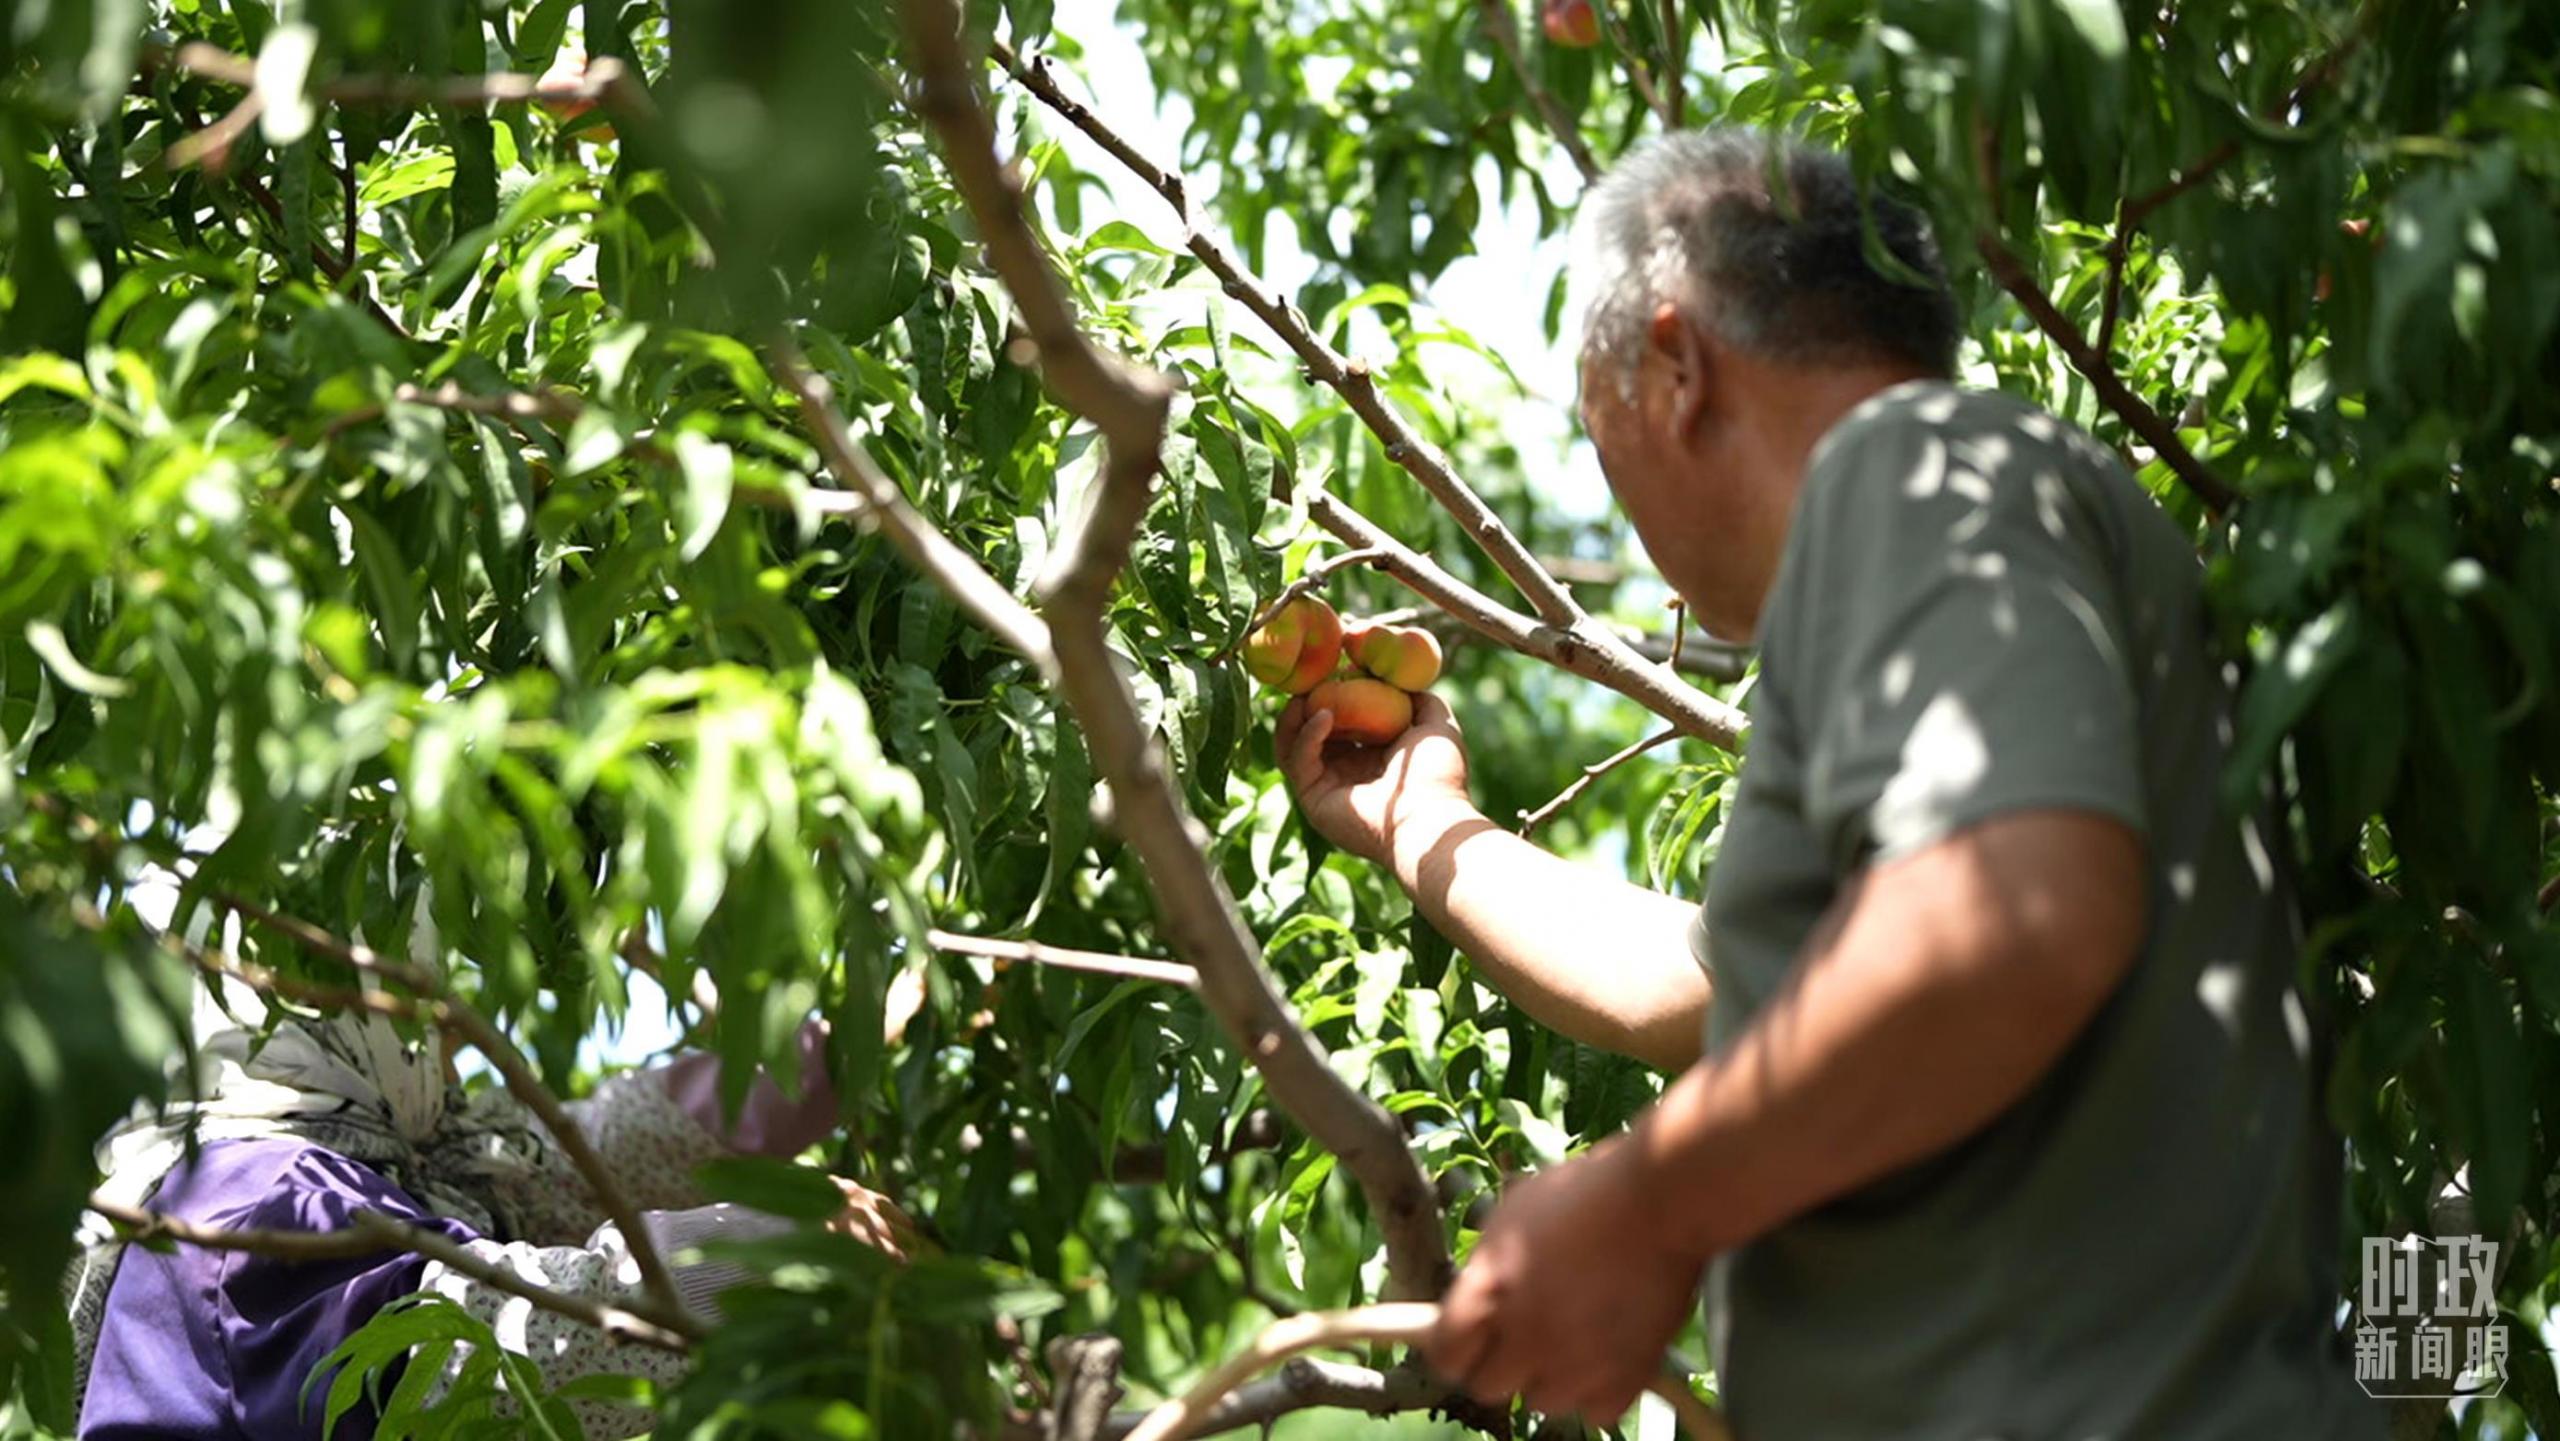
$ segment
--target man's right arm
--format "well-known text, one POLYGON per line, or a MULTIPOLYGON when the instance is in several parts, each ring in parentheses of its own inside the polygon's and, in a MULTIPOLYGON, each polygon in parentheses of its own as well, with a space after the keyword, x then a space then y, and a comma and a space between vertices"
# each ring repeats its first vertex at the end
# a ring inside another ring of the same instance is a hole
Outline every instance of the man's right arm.
POLYGON ((1278 749, 1309 822, 1342 848, 1389 866, 1424 914, 1471 960, 1484 979, 1541 1023, 1576 1040, 1678 1072, 1699 1059, 1709 990, 1688 942, 1698 907, 1557 856, 1486 819, 1467 799, 1463 745, 1445 704, 1427 695, 1417 701, 1415 725, 1390 748, 1326 748, 1331 718, 1295 702, 1281 720, 1278 749))

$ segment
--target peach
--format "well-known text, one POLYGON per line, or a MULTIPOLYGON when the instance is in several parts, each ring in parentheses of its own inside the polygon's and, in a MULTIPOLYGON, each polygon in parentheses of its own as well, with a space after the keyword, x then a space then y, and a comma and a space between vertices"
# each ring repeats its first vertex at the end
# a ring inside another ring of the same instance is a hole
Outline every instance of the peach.
POLYGON ((1354 663, 1369 674, 1407 692, 1418 692, 1429 687, 1441 673, 1443 657, 1440 644, 1433 634, 1418 627, 1355 622, 1346 629, 1346 647, 1354 663))
POLYGON ((1542 7, 1542 26, 1547 39, 1553 44, 1568 48, 1588 48, 1596 45, 1601 37, 1599 22, 1590 0, 1547 0, 1542 7))
POLYGON ((1413 724, 1412 696, 1383 680, 1356 676, 1324 681, 1306 695, 1311 709, 1332 711, 1334 719, 1332 737, 1368 745, 1389 745, 1413 724))
MULTIPOLYGON (((582 48, 571 46, 560 51, 536 83, 542 91, 554 92, 548 95, 538 94, 534 104, 565 126, 595 110, 598 102, 583 96, 562 96, 555 92, 571 90, 587 79, 588 57, 582 48)), ((599 123, 582 129, 578 138, 589 141, 601 141, 616 138, 610 124, 599 123)))
POLYGON ((1298 695, 1306 692, 1333 673, 1342 652, 1343 630, 1339 617, 1327 603, 1314 596, 1300 596, 1248 637, 1242 651, 1247 672, 1264 683, 1298 695))

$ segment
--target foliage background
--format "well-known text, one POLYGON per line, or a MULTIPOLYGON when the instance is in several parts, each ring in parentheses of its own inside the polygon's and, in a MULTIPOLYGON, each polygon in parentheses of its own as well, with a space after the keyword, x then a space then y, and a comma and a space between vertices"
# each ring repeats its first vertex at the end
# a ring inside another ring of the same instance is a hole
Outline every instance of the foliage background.
MULTIPOLYGON (((295 975, 328 968, 218 917, 231 892, 394 952, 429 950, 572 1091, 584 1041, 626 1018, 632 935, 659 952, 669 994, 707 972, 726 1000, 699 1038, 732 1058, 785 1062, 801 1015, 830 1015, 846 1130, 825 1163, 895 1191, 961 1259, 902 1280, 826 1251, 708 1346, 669 1434, 914 1427, 1003 1403, 987 1317, 1122 1335, 1138 1387, 1174 1386, 1272 1312, 1375 1295, 1377 1231, 1327 1153, 1285 1126, 1264 1146, 1258 1081, 1183 992, 933 954, 927 927, 1160 956, 1144 879, 1096 809, 1090 758, 1039 680, 870 535, 807 500, 828 481, 759 351, 786 324, 917 506, 1022 592, 1095 470, 1094 435, 1045 398, 917 117, 886 7, 701 1, 16 0, 0 33, 0 737, 1 1171, 9 1432, 61 1429, 59 1316, 48 1303, 95 1136, 176 1050, 180 974, 130 904, 146 867, 193 854, 173 924, 295 975), (540 72, 567 34, 640 66, 662 115, 613 139, 528 106, 357 102, 271 109, 209 164, 170 159, 243 93, 166 61, 178 39, 273 58, 307 42, 316 78, 540 72), (921 979, 925 1005, 886 1041, 882 1014, 898 974, 921 979)), ((2092 428, 2196 534, 2227 638, 2250 662, 2231 786, 2281 785, 2317 927, 2303 970, 2335 1040, 2331 1111, 2354 1148, 2348 1236, 2431 1229, 2448 1191, 2511 1247, 2500 1288, 2519 1358, 2509 1396, 2441 1424, 2464 1435, 2560 1434, 2560 1394, 2540 1344, 2553 1289, 2560 948, 2545 880, 2560 871, 2560 423, 2554 417, 2560 14, 2532 0, 2145 7, 2090 0, 1614 6, 1602 48, 1502 51, 1480 5, 1123 0, 1155 88, 1185 102, 1181 165, 1216 184, 1206 216, 1258 268, 1283 221, 1309 277, 1295 297, 1541 554, 1627 562, 1583 602, 1658 631, 1657 592, 1623 542, 1540 503, 1554 454, 1522 445, 1463 321, 1496 304, 1566 323, 1560 272, 1494 296, 1429 294, 1506 202, 1560 230, 1578 187, 1525 80, 1604 158, 1666 122, 1635 85, 1681 80, 1680 121, 1769 124, 1834 142, 1935 215, 1973 315, 1968 371, 2092 428), (2219 524, 1981 259, 2004 253, 2243 503, 2219 524)), ((1303 833, 1269 764, 1269 704, 1218 658, 1263 598, 1332 546, 1302 516, 1321 487, 1491 592, 1502 579, 1345 411, 1205 278, 1160 209, 1122 211, 1039 107, 1007 83, 993 97, 1088 328, 1183 381, 1160 494, 1111 615, 1115 643, 1270 965, 1344 1073, 1402 1117, 1456 1216, 1500 1176, 1617 1128, 1659 1080, 1529 1026, 1417 922, 1391 882, 1303 833)), ((1520 655, 1460 644, 1448 676, 1488 815, 1517 815, 1649 727, 1638 708, 1520 655)), ((1724 757, 1692 743, 1612 773, 1553 825, 1549 839, 1685 895, 1712 861, 1724 757)), ((1043 0, 1011 0, 973 21, 1077 67, 1043 0)), ((1328 586, 1346 607, 1408 605, 1385 578, 1354 570, 1328 586)))

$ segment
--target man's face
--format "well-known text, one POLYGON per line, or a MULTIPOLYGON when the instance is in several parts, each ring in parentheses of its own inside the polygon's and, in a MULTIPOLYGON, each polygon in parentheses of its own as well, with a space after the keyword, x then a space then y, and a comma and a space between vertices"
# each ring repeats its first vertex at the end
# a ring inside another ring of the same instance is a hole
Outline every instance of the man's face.
POLYGON ((1729 520, 1746 459, 1730 439, 1735 428, 1724 423, 1714 398, 1701 393, 1711 380, 1695 362, 1684 363, 1677 350, 1646 344, 1634 361, 1632 378, 1625 358, 1585 356, 1581 367, 1579 412, 1611 489, 1656 568, 1687 603, 1695 620, 1722 638, 1747 639, 1758 611, 1759 597, 1728 594, 1740 579, 1733 566, 1716 563, 1719 543, 1730 549, 1735 538, 1729 520))

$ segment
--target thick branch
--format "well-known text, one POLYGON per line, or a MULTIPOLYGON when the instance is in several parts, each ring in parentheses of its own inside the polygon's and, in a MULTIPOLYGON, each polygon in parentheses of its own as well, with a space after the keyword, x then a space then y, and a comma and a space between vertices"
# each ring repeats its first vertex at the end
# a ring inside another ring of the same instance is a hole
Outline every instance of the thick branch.
MULTIPOLYGON (((474 106, 498 103, 598 101, 615 92, 626 67, 612 56, 592 60, 582 75, 555 79, 509 72, 435 77, 404 75, 360 75, 343 77, 311 86, 311 95, 339 103, 403 106, 474 106)), ((139 60, 145 68, 164 63, 199 77, 255 91, 255 60, 203 42, 188 42, 173 49, 146 45, 139 60)))
MULTIPOLYGON (((1315 1348, 1365 1342, 1415 1345, 1429 1333, 1437 1318, 1438 1306, 1424 1303, 1399 1303, 1297 1315, 1273 1322, 1242 1352, 1220 1365, 1183 1395, 1156 1408, 1127 1433, 1127 1441, 1168 1441, 1200 1435, 1221 1401, 1264 1370, 1302 1352, 1315 1348)), ((1681 1426, 1697 1441, 1731 1441, 1731 1433, 1714 1410, 1691 1395, 1683 1379, 1667 1373, 1648 1389, 1670 1404, 1681 1426)))
MULTIPOLYGON (((1301 1356, 1283 1363, 1272 1375, 1243 1384, 1210 1407, 1189 1434, 1207 1436, 1251 1426, 1267 1426, 1285 1414, 1317 1408, 1349 1410, 1377 1417, 1421 1410, 1440 1410, 1462 1403, 1464 1394, 1409 1367, 1384 1371, 1301 1356)), ((1144 1414, 1114 1416, 1101 1433, 1111 1441, 1127 1436, 1146 1419, 1144 1414)))
POLYGON ((698 1329, 670 1327, 592 1297, 547 1289, 479 1256, 444 1234, 414 1226, 373 1210, 359 1210, 345 1229, 321 1232, 207 1227, 162 1213, 126 1206, 92 1195, 87 1207, 122 1227, 130 1244, 148 1244, 163 1240, 209 1249, 251 1253, 297 1262, 356 1258, 384 1251, 403 1251, 425 1256, 477 1281, 526 1300, 534 1306, 590 1325, 615 1339, 681 1354, 689 1352, 698 1329))
POLYGON ((1159 982, 1195 990, 1199 979, 1194 967, 1178 962, 1052 946, 1043 943, 974 936, 934 929, 927 932, 928 941, 939 950, 1011 963, 1023 963, 1159 982))
POLYGON ((1641 755, 1680 737, 1677 730, 1666 730, 1632 743, 1600 761, 1584 767, 1581 775, 1550 800, 1534 810, 1521 812, 1520 835, 1532 838, 1537 828, 1574 801, 1600 777, 1641 755))
POLYGON ((994 53, 1021 84, 1145 180, 1174 208, 1185 229, 1184 246, 1221 281, 1226 294, 1242 303, 1274 331, 1299 359, 1309 377, 1338 391, 1354 414, 1382 441, 1387 458, 1402 467, 1457 520, 1529 601, 1533 610, 1552 624, 1567 627, 1582 616, 1565 588, 1542 569, 1516 535, 1455 472, 1445 454, 1421 436, 1381 393, 1367 365, 1342 355, 1317 337, 1304 316, 1248 271, 1221 243, 1201 230, 1189 207, 1186 188, 1177 176, 1147 160, 1058 85, 1043 56, 1023 60, 999 42, 994 53))
MULTIPOLYGON (((1082 729, 1097 772, 1111 787, 1117 828, 1138 856, 1157 901, 1171 950, 1196 966, 1203 1003, 1257 1068, 1273 1101, 1330 1152, 1364 1192, 1386 1242, 1390 1291, 1399 1295, 1436 1296, 1452 1269, 1437 1199, 1392 1117, 1345 1081, 1287 1007, 1207 850, 1209 837, 1183 804, 1153 733, 1145 726, 1104 624, 1104 608, 1152 486, 1165 412, 1160 377, 1144 382, 1097 385, 1079 398, 1100 410, 1082 412, 1103 434, 1108 452, 1092 514, 1060 584, 1043 590, 1057 686, 1082 729)), ((960 185, 992 257, 1016 257, 1004 279, 1025 311, 1047 302, 1025 296, 1054 285, 1017 202, 986 176, 996 164, 983 114, 959 121, 953 106, 976 107, 958 41, 959 10, 952 0, 908 0, 905 19, 925 89, 943 99, 928 111, 955 175, 974 174, 960 185)))
POLYGON ((1576 120, 1538 80, 1524 58, 1511 0, 1479 0, 1483 27, 1512 69, 1521 88, 1555 139, 1562 145, 1587 183, 1598 179, 1603 170, 1583 138, 1576 120))
POLYGON ((989 261, 1013 297, 1036 352, 1044 382, 1058 403, 1096 423, 1105 443, 1108 462, 1080 531, 1064 544, 1036 589, 1041 596, 1106 588, 1143 517, 1172 388, 1162 376, 1103 353, 1079 328, 1047 257, 1033 234, 1018 175, 998 160, 993 123, 973 91, 969 62, 962 47, 959 8, 934 0, 909 0, 905 17, 920 80, 919 109, 941 139, 947 167, 973 215, 989 261))
POLYGON ((1373 564, 1488 639, 1625 694, 1681 730, 1730 751, 1736 748, 1749 725, 1740 711, 1678 680, 1669 670, 1640 659, 1624 640, 1588 619, 1570 630, 1546 624, 1501 605, 1387 534, 1373 522, 1330 494, 1318 491, 1306 495, 1308 514, 1318 525, 1353 547, 1383 552, 1373 564))
POLYGON ((798 399, 804 423, 839 480, 866 503, 865 518, 876 524, 913 567, 939 583, 973 618, 1046 674, 1055 675, 1057 661, 1045 623, 972 558, 922 517, 855 441, 843 417, 836 411, 828 383, 809 368, 795 345, 778 338, 771 348, 771 365, 778 379, 798 399))
POLYGON ((636 1207, 579 1126, 510 1038, 477 1009, 454 997, 437 977, 420 968, 342 939, 297 918, 281 915, 235 896, 222 895, 219 903, 319 955, 346 965, 366 975, 389 980, 436 1003, 437 1019, 483 1053, 510 1094, 545 1124, 620 1232, 652 1300, 670 1317, 684 1317, 687 1311, 636 1207))

